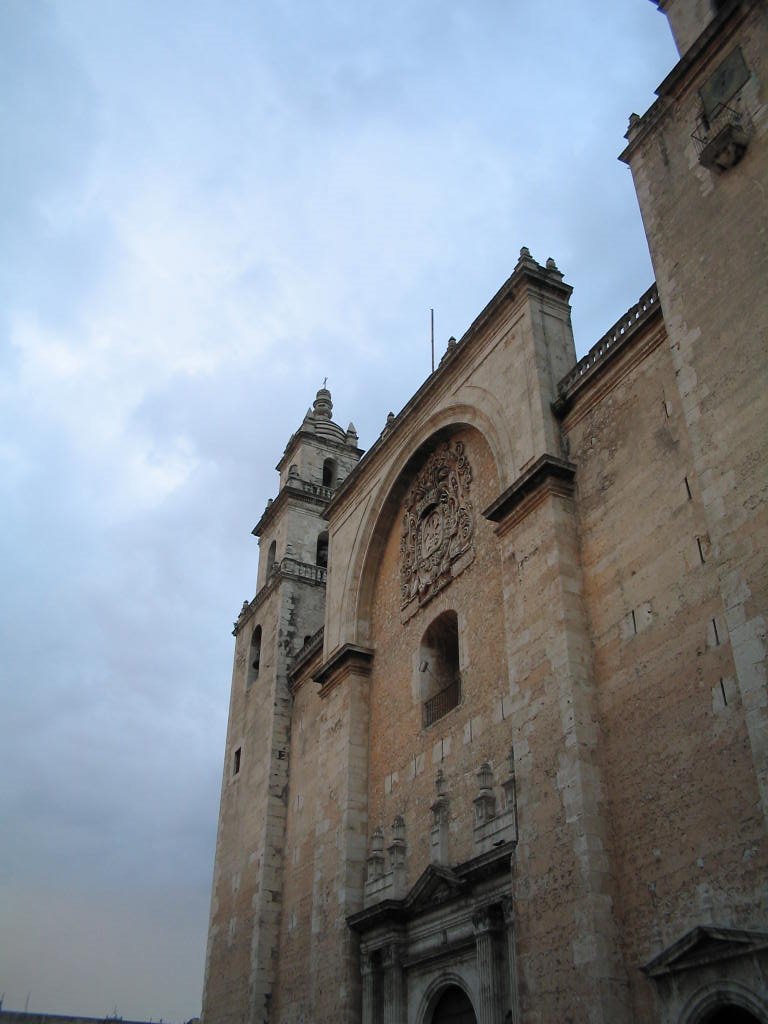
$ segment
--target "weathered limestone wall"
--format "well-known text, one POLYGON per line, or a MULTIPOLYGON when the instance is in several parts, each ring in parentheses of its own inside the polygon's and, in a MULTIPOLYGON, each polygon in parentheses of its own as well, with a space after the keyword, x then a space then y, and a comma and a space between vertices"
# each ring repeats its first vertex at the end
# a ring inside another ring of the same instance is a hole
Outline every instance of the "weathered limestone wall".
POLYGON ((724 5, 721 13, 660 88, 660 99, 648 114, 631 125, 624 157, 631 166, 662 300, 682 417, 686 425, 710 551, 707 559, 716 569, 724 627, 720 639, 731 644, 738 698, 743 705, 754 769, 759 783, 764 818, 768 823, 768 702, 766 698, 766 611, 768 607, 768 474, 765 457, 768 392, 765 386, 765 365, 768 352, 768 306, 764 294, 768 271, 768 202, 764 184, 768 177, 768 23, 764 3, 745 0, 724 5), (749 142, 742 160, 721 173, 701 165, 695 135, 701 136, 702 89, 722 88, 722 81, 738 84, 736 91, 726 89, 727 106, 738 115, 749 142), (724 59, 731 59, 739 46, 747 76, 742 85, 739 73, 720 75, 724 59))
POLYGON ((251 1004, 251 990, 258 961, 254 962, 254 930, 263 898, 264 866, 269 857, 267 847, 266 810, 270 805, 270 781, 271 758, 263 753, 272 749, 274 728, 273 708, 277 699, 277 674, 278 604, 272 601, 261 608, 258 620, 262 627, 262 652, 259 676, 250 686, 246 685, 252 631, 256 621, 251 622, 237 634, 213 885, 203 1012, 207 1023, 241 1024, 246 1010, 251 1004), (234 755, 237 748, 241 749, 240 772, 234 776, 234 755))
POLYGON ((275 988, 275 972, 282 920, 285 826, 290 800, 288 789, 292 703, 287 684, 287 667, 306 636, 314 633, 322 623, 324 588, 297 580, 280 579, 266 598, 240 626, 237 636, 213 893, 204 1007, 206 1023, 242 1019, 243 1007, 248 1006, 249 1021, 267 1020, 275 988), (262 628, 261 662, 258 677, 248 684, 251 634, 258 623, 262 628), (241 748, 239 774, 233 775, 235 750, 241 748))
MULTIPOLYGON (((477 513, 498 495, 498 478, 491 452, 479 432, 464 429, 449 435, 452 446, 461 441, 472 469, 471 497, 475 511, 474 561, 441 592, 403 624, 401 620, 400 567, 402 514, 392 518, 379 566, 373 601, 372 634, 375 650, 370 681, 370 711, 369 812, 370 830, 381 825, 388 840, 395 815, 405 819, 407 885, 412 885, 430 862, 430 807, 435 799, 436 770, 443 769, 450 795, 449 861, 456 864, 476 854, 473 844, 474 798, 478 793, 477 770, 486 759, 496 770, 499 784, 506 770, 511 738, 509 725, 503 721, 502 702, 509 697, 506 669, 499 545, 492 526, 477 513), (458 612, 462 690, 460 705, 428 727, 423 728, 419 668, 421 639, 430 623, 447 608, 458 612)), ((403 484, 407 486, 421 467, 417 462, 403 484)))
POLYGON ((360 1012, 360 983, 358 942, 346 923, 346 917, 362 908, 367 817, 368 709, 368 678, 365 666, 347 663, 325 683, 320 693, 320 711, 318 725, 317 812, 314 824, 314 867, 311 932, 311 980, 313 1020, 357 1024, 360 1012))
POLYGON ((678 51, 681 55, 687 51, 714 17, 717 0, 655 0, 662 12, 667 16, 678 51))
POLYGON ((622 931, 622 945, 638 1019, 658 1019, 655 986, 637 969, 698 923, 753 927, 764 895, 755 889, 756 879, 768 877, 768 857, 744 711, 740 696, 703 501, 664 327, 660 323, 635 341, 603 375, 600 388, 585 389, 564 421, 570 456, 577 463, 578 511, 585 598, 591 627, 601 735, 601 762, 611 822, 616 908, 622 931))
POLYGON ((543 1020, 629 1021, 626 980, 619 954, 609 826, 600 757, 601 737, 587 617, 584 606, 576 505, 569 480, 550 477, 518 499, 500 522, 510 684, 509 721, 515 737, 519 838, 515 859, 513 887, 522 1016, 540 1014, 543 1020))
POLYGON ((320 802, 318 794, 322 783, 318 776, 320 717, 321 708, 316 685, 310 678, 294 694, 289 757, 290 780, 288 790, 284 869, 283 909, 278 958, 278 978, 275 987, 274 1019, 290 1024, 313 1020, 312 997, 312 973, 308 968, 312 957, 313 891, 315 880, 315 838, 320 802))

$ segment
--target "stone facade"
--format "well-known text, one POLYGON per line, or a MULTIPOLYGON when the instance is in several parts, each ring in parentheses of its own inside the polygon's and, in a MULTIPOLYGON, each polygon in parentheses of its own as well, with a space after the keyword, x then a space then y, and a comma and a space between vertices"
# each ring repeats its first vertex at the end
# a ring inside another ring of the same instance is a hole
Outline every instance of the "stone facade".
POLYGON ((256 596, 238 618, 204 997, 204 1024, 519 1022, 768 1022, 768 691, 766 687, 768 355, 768 223, 764 183, 768 178, 768 16, 761 0, 661 0, 682 55, 646 116, 632 116, 623 159, 631 166, 658 280, 582 360, 576 362, 570 325, 570 288, 552 259, 541 265, 524 248, 510 278, 361 460, 355 431, 332 423, 330 393, 322 389, 278 465, 281 489, 256 528, 262 546, 256 596))

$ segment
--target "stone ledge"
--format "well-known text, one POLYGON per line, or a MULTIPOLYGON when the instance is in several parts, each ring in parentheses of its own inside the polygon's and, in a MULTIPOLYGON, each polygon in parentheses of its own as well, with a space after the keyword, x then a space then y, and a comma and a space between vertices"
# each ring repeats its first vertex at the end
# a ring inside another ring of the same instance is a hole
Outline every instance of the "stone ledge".
POLYGON ((560 480, 571 486, 575 476, 576 468, 575 463, 550 455, 543 455, 490 505, 481 513, 485 518, 500 524, 512 512, 520 506, 526 498, 551 480, 560 480))
POLYGON ((330 689, 346 675, 353 671, 366 676, 370 674, 373 653, 371 649, 348 643, 344 645, 328 658, 317 672, 312 677, 314 681, 320 684, 320 695, 324 696, 330 689))

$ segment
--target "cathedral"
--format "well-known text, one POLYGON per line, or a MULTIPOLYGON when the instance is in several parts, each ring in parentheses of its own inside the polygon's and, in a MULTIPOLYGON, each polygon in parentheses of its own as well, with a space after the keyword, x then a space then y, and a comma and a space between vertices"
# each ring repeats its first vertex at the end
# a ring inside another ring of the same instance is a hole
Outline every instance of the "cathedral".
POLYGON ((238 614, 206 964, 203 1024, 768 1024, 768 691, 766 679, 768 508, 768 3, 764 0, 652 0, 669 22, 680 56, 645 115, 631 114, 622 159, 631 170, 657 279, 581 360, 576 361, 570 319, 571 288, 553 259, 540 262, 524 247, 511 273, 459 341, 451 340, 438 366, 365 454, 353 427, 336 423, 331 393, 322 387, 279 460, 279 488, 254 528, 260 552, 255 595, 238 614))

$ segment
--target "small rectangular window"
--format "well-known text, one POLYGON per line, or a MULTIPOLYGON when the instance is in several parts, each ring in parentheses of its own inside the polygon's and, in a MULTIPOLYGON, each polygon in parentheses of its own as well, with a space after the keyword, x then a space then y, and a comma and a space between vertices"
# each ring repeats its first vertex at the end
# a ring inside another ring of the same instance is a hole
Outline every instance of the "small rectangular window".
POLYGON ((233 776, 238 775, 240 771, 241 757, 241 748, 239 747, 234 751, 233 764, 233 776))

